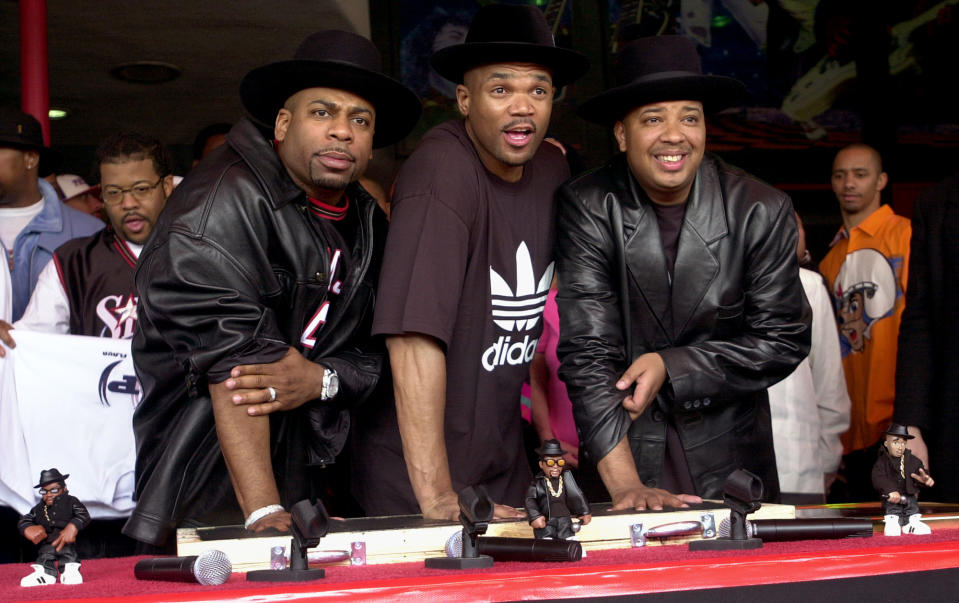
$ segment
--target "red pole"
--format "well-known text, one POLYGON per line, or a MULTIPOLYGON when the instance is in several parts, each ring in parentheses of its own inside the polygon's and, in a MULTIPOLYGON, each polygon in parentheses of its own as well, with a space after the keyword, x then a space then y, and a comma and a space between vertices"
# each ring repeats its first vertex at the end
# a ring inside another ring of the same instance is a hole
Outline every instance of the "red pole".
POLYGON ((46 0, 19 0, 21 72, 21 89, 22 109, 36 118, 41 123, 46 144, 50 143, 48 61, 46 0))

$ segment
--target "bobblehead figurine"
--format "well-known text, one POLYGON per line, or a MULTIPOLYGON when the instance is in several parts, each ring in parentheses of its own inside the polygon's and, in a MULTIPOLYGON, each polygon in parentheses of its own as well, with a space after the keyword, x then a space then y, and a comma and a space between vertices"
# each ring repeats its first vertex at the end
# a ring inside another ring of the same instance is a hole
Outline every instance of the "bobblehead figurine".
POLYGON ((56 584, 58 575, 62 584, 81 584, 83 580, 79 571, 80 565, 74 545, 78 531, 89 525, 90 517, 84 505, 76 498, 68 494, 64 481, 70 474, 62 475, 55 467, 42 471, 37 487, 42 498, 41 502, 20 518, 17 527, 23 536, 38 546, 37 563, 32 565, 34 572, 21 580, 21 586, 30 586, 56 584))
POLYGON ((930 528, 920 521, 921 517, 917 500, 919 486, 931 487, 935 482, 925 470, 921 461, 912 455, 911 451, 906 448, 906 441, 915 437, 909 434, 906 426, 893 423, 884 433, 885 438, 872 472, 872 484, 882 497, 885 527, 884 532, 885 536, 898 536, 903 533, 921 535, 932 533, 930 528))
POLYGON ((568 539, 574 535, 571 516, 579 517, 583 526, 591 521, 589 505, 571 473, 565 470, 564 450, 557 439, 546 440, 536 452, 540 456, 539 465, 541 471, 536 475, 527 492, 525 504, 529 522, 534 529, 534 536, 539 539, 568 539))

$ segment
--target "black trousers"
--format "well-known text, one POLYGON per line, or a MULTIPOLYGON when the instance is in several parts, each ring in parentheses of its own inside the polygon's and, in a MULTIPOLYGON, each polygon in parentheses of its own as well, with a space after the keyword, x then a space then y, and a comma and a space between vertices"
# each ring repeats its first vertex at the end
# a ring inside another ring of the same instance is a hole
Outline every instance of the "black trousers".
POLYGON ((79 558, 76 552, 74 545, 70 544, 65 545, 58 553, 55 547, 47 543, 42 543, 38 548, 38 554, 37 563, 43 565, 47 574, 55 577, 62 573, 66 563, 78 562, 79 558))

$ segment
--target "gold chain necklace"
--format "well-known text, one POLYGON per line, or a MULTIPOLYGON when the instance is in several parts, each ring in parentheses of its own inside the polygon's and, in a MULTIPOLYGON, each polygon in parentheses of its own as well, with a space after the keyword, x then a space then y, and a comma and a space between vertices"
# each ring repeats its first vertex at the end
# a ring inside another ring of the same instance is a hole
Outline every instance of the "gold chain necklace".
POLYGON ((559 483, 558 490, 554 491, 549 476, 546 476, 546 484, 551 496, 559 498, 563 492, 563 483, 562 474, 560 474, 559 478, 559 483))

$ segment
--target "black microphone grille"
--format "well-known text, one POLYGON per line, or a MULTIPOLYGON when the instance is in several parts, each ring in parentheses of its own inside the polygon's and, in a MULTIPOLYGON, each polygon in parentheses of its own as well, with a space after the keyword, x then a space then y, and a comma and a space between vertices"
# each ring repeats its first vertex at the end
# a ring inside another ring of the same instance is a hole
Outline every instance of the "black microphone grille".
POLYGON ((221 551, 212 549, 202 552, 197 558, 193 566, 193 573, 199 583, 203 585, 217 585, 225 583, 230 577, 232 570, 232 565, 228 556, 221 551))

